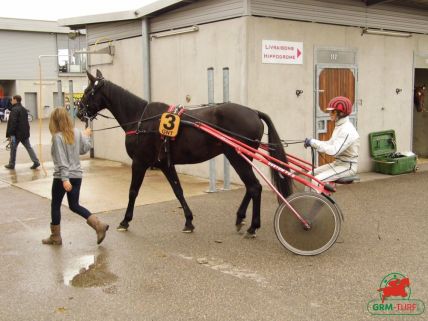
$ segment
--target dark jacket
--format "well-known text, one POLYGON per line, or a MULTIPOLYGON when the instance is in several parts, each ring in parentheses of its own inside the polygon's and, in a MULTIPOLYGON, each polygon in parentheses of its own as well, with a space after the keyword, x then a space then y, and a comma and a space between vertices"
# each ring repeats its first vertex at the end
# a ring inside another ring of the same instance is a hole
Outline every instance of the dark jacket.
POLYGON ((23 141, 30 137, 30 129, 27 110, 18 102, 17 104, 13 105, 10 113, 7 125, 6 136, 7 137, 15 136, 18 141, 23 141))

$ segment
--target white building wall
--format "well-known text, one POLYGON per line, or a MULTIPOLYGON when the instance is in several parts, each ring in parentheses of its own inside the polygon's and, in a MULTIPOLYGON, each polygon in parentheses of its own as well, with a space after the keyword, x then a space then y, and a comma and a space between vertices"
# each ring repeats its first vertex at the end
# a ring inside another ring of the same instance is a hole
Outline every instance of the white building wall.
MULTIPOLYGON (((370 132, 395 128, 399 150, 411 150, 411 132, 413 104, 413 51, 419 47, 421 42, 428 42, 428 36, 418 35, 408 38, 367 35, 361 36, 361 29, 357 28, 263 18, 251 17, 249 27, 249 49, 249 64, 248 84, 249 92, 249 106, 263 106, 279 126, 280 136, 287 140, 300 139, 314 136, 314 84, 315 80, 314 69, 314 48, 318 46, 356 49, 358 70, 357 97, 359 103, 358 128, 361 138, 360 161, 360 171, 369 171, 372 167, 369 155, 368 136, 370 132), (304 65, 270 65, 261 63, 261 42, 265 39, 304 42, 304 65), (298 98, 295 94, 296 89, 301 89, 305 92, 298 98), (396 88, 403 89, 400 94, 396 95, 396 88)), ((301 145, 293 145, 286 149, 290 152, 309 159, 311 151, 303 149, 301 145)))
MULTIPOLYGON (((141 97, 143 92, 142 79, 142 42, 141 37, 139 37, 114 42, 115 50, 115 54, 112 64, 100 63, 105 60, 100 54, 90 56, 91 68, 91 72, 95 75, 96 68, 100 70, 105 78, 112 81, 133 93, 141 97)), ((110 129, 106 131, 95 131, 104 128, 119 125, 116 120, 107 119, 100 117, 93 122, 94 126, 94 146, 95 157, 119 161, 130 165, 131 161, 126 152, 125 147, 125 134, 121 128, 110 129)), ((112 116, 106 109, 102 113, 106 115, 112 116)))
MULTIPOLYGON (((169 37, 155 39, 151 42, 152 94, 153 101, 162 101, 170 104, 196 105, 208 103, 208 83, 207 68, 214 68, 214 99, 216 103, 223 101, 223 67, 229 67, 230 79, 230 101, 245 104, 247 99, 246 84, 247 77, 246 62, 245 58, 247 50, 246 35, 246 19, 233 19, 210 24, 201 25, 198 32, 169 37), (185 99, 186 95, 190 95, 192 101, 187 104, 185 99)), ((178 171, 197 176, 206 177, 209 166, 207 162, 196 165, 187 165, 177 166, 178 171)), ((216 158, 217 177, 222 177, 223 169, 223 155, 216 158)), ((236 173, 232 173, 235 181, 239 180, 236 173)))
MULTIPOLYGON (((411 149, 413 77, 413 52, 428 52, 428 35, 414 35, 410 38, 399 38, 369 35, 362 36, 359 28, 255 17, 242 17, 198 26, 200 31, 151 40, 151 56, 152 100, 184 105, 186 94, 192 97, 190 104, 207 104, 207 67, 215 68, 215 102, 222 102, 222 67, 230 67, 230 100, 264 111, 271 116, 282 138, 288 140, 302 139, 314 136, 314 48, 319 47, 333 47, 355 49, 357 53, 358 77, 357 84, 357 98, 359 102, 358 129, 361 136, 360 171, 369 171, 372 167, 369 155, 368 136, 370 132, 394 128, 397 136, 398 150, 403 151, 411 149), (278 40, 304 42, 304 59, 302 65, 261 64, 262 40, 278 40), (296 98, 295 89, 302 89, 304 93, 296 98), (396 94, 396 88, 402 89, 401 94, 396 94)), ((99 66, 106 78, 141 96, 142 90, 141 37, 115 42, 116 52, 113 64, 99 66)), ((96 156, 131 163, 124 150, 124 135, 121 129, 95 133, 96 156)), ((180 166, 179 171, 207 178, 208 163, 198 165, 180 166)), ((285 150, 309 160, 310 152, 300 144, 289 147, 285 150)), ((217 177, 222 176, 222 158, 217 159, 217 177)), ((101 127, 110 126, 116 122, 101 120, 95 125, 101 127)))

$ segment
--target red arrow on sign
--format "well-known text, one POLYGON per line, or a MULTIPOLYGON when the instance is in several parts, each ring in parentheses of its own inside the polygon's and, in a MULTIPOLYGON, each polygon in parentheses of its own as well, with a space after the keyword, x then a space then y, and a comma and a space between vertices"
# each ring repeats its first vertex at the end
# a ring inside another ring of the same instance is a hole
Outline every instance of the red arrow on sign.
POLYGON ((297 58, 301 55, 301 51, 297 48, 297 58))

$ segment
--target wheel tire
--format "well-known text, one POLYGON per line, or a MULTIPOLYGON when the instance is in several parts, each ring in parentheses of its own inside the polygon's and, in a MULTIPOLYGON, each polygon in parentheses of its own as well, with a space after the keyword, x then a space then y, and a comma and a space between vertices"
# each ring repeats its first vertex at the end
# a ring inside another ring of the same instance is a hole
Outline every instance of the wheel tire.
POLYGON ((325 197, 314 192, 302 192, 293 194, 287 198, 288 202, 297 213, 308 222, 311 228, 306 230, 304 225, 295 215, 288 205, 284 203, 280 204, 276 211, 274 221, 274 228, 277 238, 284 247, 294 253, 300 255, 308 256, 321 254, 330 248, 336 241, 339 235, 342 221, 340 211, 338 207, 325 197))

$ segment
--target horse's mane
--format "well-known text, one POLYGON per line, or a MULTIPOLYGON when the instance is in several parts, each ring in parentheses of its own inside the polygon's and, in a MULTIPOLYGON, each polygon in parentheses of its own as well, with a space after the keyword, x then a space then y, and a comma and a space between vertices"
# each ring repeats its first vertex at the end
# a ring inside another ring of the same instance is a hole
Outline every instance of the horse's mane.
POLYGON ((112 100, 118 101, 122 106, 137 106, 140 108, 144 108, 148 103, 149 102, 141 98, 127 90, 118 85, 115 84, 107 80, 104 80, 105 82, 104 86, 106 86, 106 91, 112 100))

